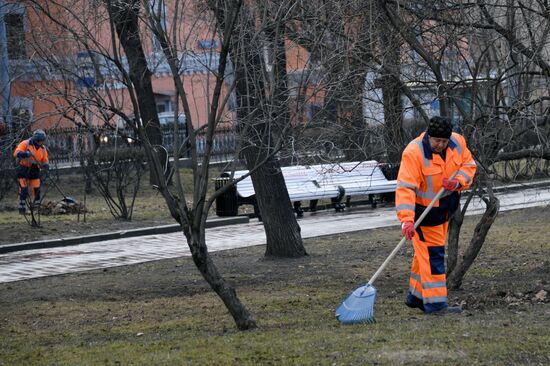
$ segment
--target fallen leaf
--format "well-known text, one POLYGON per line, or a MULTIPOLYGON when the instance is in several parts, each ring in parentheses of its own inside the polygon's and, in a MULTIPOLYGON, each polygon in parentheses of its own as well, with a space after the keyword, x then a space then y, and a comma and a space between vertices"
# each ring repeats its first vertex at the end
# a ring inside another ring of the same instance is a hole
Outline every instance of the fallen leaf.
POLYGON ((540 290, 534 297, 534 300, 543 301, 547 300, 546 299, 547 293, 548 292, 544 290, 540 290))

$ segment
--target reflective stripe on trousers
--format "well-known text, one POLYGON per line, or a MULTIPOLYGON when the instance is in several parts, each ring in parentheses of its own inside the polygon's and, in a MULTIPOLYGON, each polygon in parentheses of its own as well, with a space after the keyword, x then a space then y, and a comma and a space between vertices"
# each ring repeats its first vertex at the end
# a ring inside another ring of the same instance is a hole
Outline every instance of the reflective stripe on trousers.
POLYGON ((447 293, 445 269, 445 246, 448 224, 447 222, 437 226, 418 228, 413 240, 414 254, 411 267, 411 273, 409 283, 409 292, 423 303, 426 312, 428 313, 439 310, 447 306, 447 293))
POLYGON ((27 197, 29 192, 28 187, 32 188, 31 189, 32 197, 33 201, 40 201, 40 186, 41 184, 40 179, 32 179, 18 178, 19 188, 19 192, 20 200, 24 202, 27 197))

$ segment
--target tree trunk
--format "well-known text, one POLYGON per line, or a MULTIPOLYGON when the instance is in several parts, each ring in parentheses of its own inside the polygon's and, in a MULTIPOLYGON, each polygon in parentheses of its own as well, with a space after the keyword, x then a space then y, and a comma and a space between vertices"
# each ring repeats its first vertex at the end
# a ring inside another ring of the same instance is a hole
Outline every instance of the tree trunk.
POLYGON ((447 253, 446 269, 447 277, 455 268, 458 260, 459 244, 460 231, 463 223, 464 216, 460 209, 460 205, 455 214, 451 218, 449 222, 448 236, 447 253))
POLYGON ((162 142, 162 137, 151 80, 151 72, 148 67, 139 32, 139 18, 140 0, 135 0, 119 1, 105 0, 109 13, 126 56, 129 66, 129 77, 134 87, 139 107, 139 111, 147 137, 152 145, 160 145, 162 142))
MULTIPOLYGON (((151 145, 162 145, 162 137, 151 80, 152 73, 148 68, 146 57, 142 45, 142 41, 139 32, 139 23, 140 1, 136 0, 119 1, 105 0, 111 20, 116 30, 117 35, 126 55, 129 67, 129 78, 133 84, 139 109, 139 115, 141 122, 136 120, 136 125, 140 125, 144 126, 145 134, 139 137, 146 137, 151 145)), ((165 179, 164 175, 159 175, 154 172, 156 165, 153 160, 149 161, 150 171, 150 183, 153 185, 161 185, 159 179, 165 179)), ((155 158, 161 159, 158 151, 155 158)))
POLYGON ((396 163, 400 161, 402 152, 405 146, 402 118, 403 111, 401 103, 401 98, 400 83, 396 79, 398 76, 392 72, 387 72, 385 67, 383 67, 381 76, 382 82, 382 88, 384 108, 384 137, 388 161, 392 163, 396 163))
MULTIPOLYGON (((262 218, 267 240, 265 255, 268 257, 300 257, 307 254, 301 237, 301 231, 294 214, 286 186, 278 162, 274 159, 269 159, 266 163, 259 167, 252 176, 252 181, 256 194, 256 198, 262 218)), ((246 161, 256 161, 258 154, 262 154, 261 149, 248 148, 245 153, 246 161)))
MULTIPOLYGON (((260 54, 264 46, 258 42, 252 20, 245 5, 240 18, 240 37, 232 37, 232 58, 234 63, 236 84, 235 91, 238 105, 237 116, 243 140, 242 147, 242 154, 246 161, 247 168, 252 171, 251 177, 266 234, 267 243, 266 256, 287 257, 299 257, 307 254, 303 245, 299 226, 296 219, 281 170, 279 162, 274 155, 280 147, 280 140, 273 139, 272 129, 279 132, 283 127, 277 124, 281 120, 276 120, 265 111, 265 106, 269 105, 262 76, 265 72, 260 54)), ((218 18, 224 15, 217 9, 218 18)), ((273 94, 283 93, 280 89, 273 94)), ((225 23, 222 19, 221 24, 225 23)))
POLYGON ((194 228, 192 236, 188 237, 188 241, 192 254, 193 261, 203 277, 224 303, 232 316, 239 330, 248 330, 257 328, 255 320, 248 310, 239 299, 234 288, 226 282, 217 269, 208 252, 207 246, 204 241, 204 235, 200 235, 200 230, 194 228))
MULTIPOLYGON (((270 159, 257 171, 256 182, 253 182, 256 192, 264 192, 256 195, 268 241, 265 254, 266 257, 299 257, 307 254, 306 253, 301 236, 301 230, 295 218, 284 179, 280 170, 279 162, 274 159, 270 159), (262 213, 277 206, 278 202, 289 203, 283 205, 267 216, 262 213), (274 190, 273 179, 280 181, 274 190)), ((287 65, 285 43, 285 22, 277 15, 266 29, 266 37, 271 45, 273 57, 273 91, 272 98, 273 110, 271 116, 271 120, 275 121, 275 127, 272 131, 279 139, 283 137, 284 131, 290 123, 288 83, 286 69, 287 65)), ((256 155, 262 155, 261 149, 249 149, 247 153, 251 159, 246 160, 256 161, 256 155)))
POLYGON ((482 247, 485 241, 487 234, 498 214, 500 205, 499 200, 493 196, 486 200, 487 206, 482 218, 476 226, 474 233, 469 245, 464 254, 461 261, 450 274, 447 279, 448 286, 452 289, 457 289, 461 287, 462 281, 464 276, 474 261, 482 247))
POLYGON ((404 141, 403 120, 402 93, 400 79, 400 61, 401 53, 400 40, 397 34, 392 31, 392 27, 387 15, 384 11, 380 11, 379 24, 379 38, 380 42, 382 67, 381 68, 380 82, 383 96, 384 116, 384 141, 389 162, 396 163, 400 161, 402 152, 407 143, 404 141))
POLYGON ((366 126, 362 108, 363 104, 364 80, 365 73, 363 65, 359 62, 354 62, 350 60, 344 61, 349 63, 346 70, 342 73, 344 77, 337 93, 337 124, 341 129, 341 133, 343 140, 344 157, 348 161, 362 161, 367 160, 365 156, 365 144, 366 126))
MULTIPOLYGON (((151 145, 160 144, 160 132, 157 112, 152 91, 151 74, 147 67, 144 54, 139 36, 138 17, 140 2, 136 0, 112 3, 111 0, 106 0, 111 20, 115 24, 119 38, 128 58, 130 66, 130 76, 137 95, 137 101, 142 117, 143 125, 138 123, 137 127, 141 133, 143 128, 153 134, 149 140, 150 144, 145 144, 146 151, 151 164, 151 171, 154 178, 158 181, 164 180, 164 173, 160 167, 159 160, 152 157, 155 153, 151 145)), ((190 215, 185 204, 179 205, 176 198, 167 191, 166 183, 158 187, 164 197, 172 215, 181 225, 191 251, 193 259, 200 272, 211 287, 220 297, 231 314, 240 330, 252 329, 256 327, 255 321, 249 312, 236 295, 236 291, 230 286, 226 282, 218 271, 209 254, 205 243, 204 226, 206 218, 193 228, 190 215)))
MULTIPOLYGON (((349 35, 335 42, 335 53, 341 52, 338 59, 326 65, 330 81, 327 86, 325 103, 330 111, 330 105, 335 105, 335 113, 333 117, 337 126, 335 138, 337 146, 342 150, 346 161, 362 161, 367 160, 365 155, 367 151, 366 140, 366 123, 363 114, 363 99, 366 70, 371 57, 371 49, 365 37, 349 35)), ((345 21, 341 19, 336 22, 337 30, 341 35, 346 34, 345 21)), ((357 33, 365 28, 363 23, 357 33)))

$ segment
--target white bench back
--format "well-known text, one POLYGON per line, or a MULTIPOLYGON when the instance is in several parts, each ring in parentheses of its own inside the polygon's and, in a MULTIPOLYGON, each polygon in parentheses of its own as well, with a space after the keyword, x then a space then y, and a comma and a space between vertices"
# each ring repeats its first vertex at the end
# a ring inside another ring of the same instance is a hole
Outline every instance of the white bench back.
MULTIPOLYGON (((396 180, 388 181, 376 161, 366 161, 364 162, 350 162, 335 164, 324 164, 308 166, 290 166, 281 168, 291 201, 296 201, 338 197, 339 193, 339 186, 343 188, 348 196, 391 192, 395 191, 396 180)), ((237 183, 237 192, 240 197, 249 197, 255 194, 250 176, 237 183)), ((248 173, 248 170, 235 171, 234 177, 238 178, 248 173)))

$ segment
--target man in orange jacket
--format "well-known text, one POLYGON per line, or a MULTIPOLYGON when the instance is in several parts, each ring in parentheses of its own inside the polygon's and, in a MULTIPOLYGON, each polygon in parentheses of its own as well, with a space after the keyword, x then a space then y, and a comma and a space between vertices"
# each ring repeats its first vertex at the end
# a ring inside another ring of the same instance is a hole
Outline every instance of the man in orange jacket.
POLYGON ((46 139, 46 133, 39 129, 33 132, 32 138, 21 141, 12 155, 17 159, 18 166, 16 172, 19 185, 19 214, 25 214, 25 205, 26 199, 29 193, 29 186, 32 190, 33 203, 35 207, 40 205, 41 200, 40 191, 40 171, 49 169, 48 153, 45 146, 43 145, 46 139))
POLYGON ((448 221, 459 205, 460 191, 467 189, 472 183, 476 169, 476 164, 466 144, 464 137, 453 132, 450 120, 440 117, 433 117, 429 123, 428 129, 411 142, 404 150, 397 179, 396 198, 397 215, 402 225, 402 233, 408 240, 412 240, 414 251, 409 282, 409 290, 406 301, 406 305, 413 308, 418 308, 426 313, 458 313, 463 310, 459 307, 448 307, 447 302, 447 293, 445 267, 445 244, 447 237, 448 221), (414 229, 414 223, 442 188, 446 189, 444 195, 438 200, 417 229, 414 229), (449 179, 454 172, 458 172, 454 179, 449 179))

